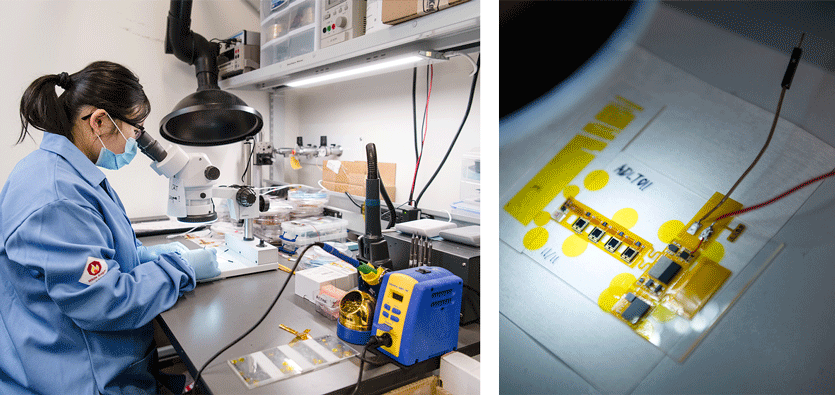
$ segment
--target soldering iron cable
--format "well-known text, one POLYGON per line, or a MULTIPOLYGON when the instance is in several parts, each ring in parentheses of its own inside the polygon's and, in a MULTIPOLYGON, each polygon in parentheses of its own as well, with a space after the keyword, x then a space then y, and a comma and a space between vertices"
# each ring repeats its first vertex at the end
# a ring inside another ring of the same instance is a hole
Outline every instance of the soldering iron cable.
POLYGON ((317 246, 324 249, 324 243, 316 242, 315 243, 308 245, 299 255, 296 261, 279 292, 266 311, 254 325, 240 336, 224 347, 207 360, 194 377, 193 383, 185 387, 192 391, 196 385, 200 380, 202 373, 208 365, 220 355, 248 335, 264 321, 280 298, 288 284, 292 275, 296 270, 299 263, 306 252, 312 247, 317 246))
POLYGON ((768 147, 771 141, 776 128, 783 101, 786 91, 790 88, 792 80, 800 60, 802 53, 801 47, 806 33, 802 33, 798 46, 794 48, 785 74, 781 85, 782 87, 771 129, 764 145, 752 163, 719 202, 709 211, 699 219, 696 223, 700 224, 721 206, 726 201, 741 182, 748 174, 758 162, 768 147))

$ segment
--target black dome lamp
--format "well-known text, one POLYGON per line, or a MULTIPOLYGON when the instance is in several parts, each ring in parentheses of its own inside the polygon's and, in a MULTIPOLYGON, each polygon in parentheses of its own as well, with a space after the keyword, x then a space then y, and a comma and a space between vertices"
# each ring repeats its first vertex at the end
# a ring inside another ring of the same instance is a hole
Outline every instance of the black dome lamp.
POLYGON ((260 113, 235 95, 220 89, 217 82, 218 78, 217 56, 221 45, 209 41, 190 30, 192 0, 172 0, 168 17, 165 52, 195 67, 198 86, 197 91, 181 100, 170 113, 163 118, 160 125, 160 133, 166 139, 178 144, 198 146, 211 146, 227 144, 243 140, 258 133, 264 124, 260 113))

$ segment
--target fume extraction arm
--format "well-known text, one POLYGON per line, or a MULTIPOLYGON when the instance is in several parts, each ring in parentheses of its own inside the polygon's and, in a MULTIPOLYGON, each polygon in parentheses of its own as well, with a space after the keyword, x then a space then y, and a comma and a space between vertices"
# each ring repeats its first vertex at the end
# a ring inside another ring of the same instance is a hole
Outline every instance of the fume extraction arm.
POLYGON ((258 133, 264 124, 261 114, 235 95, 220 89, 218 85, 218 71, 217 58, 220 47, 219 43, 209 41, 190 29, 192 0, 171 0, 168 18, 165 45, 165 53, 172 54, 189 65, 194 65, 198 84, 197 91, 181 100, 170 113, 161 120, 160 133, 165 139, 179 144, 197 146, 213 146, 227 144, 243 140, 258 133))

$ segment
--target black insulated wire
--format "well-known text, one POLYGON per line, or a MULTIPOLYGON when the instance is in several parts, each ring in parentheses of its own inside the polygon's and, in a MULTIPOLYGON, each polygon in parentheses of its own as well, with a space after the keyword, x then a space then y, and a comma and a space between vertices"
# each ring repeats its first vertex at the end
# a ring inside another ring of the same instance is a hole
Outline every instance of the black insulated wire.
POLYGON ((781 84, 782 87, 789 90, 795 73, 800 61, 802 55, 802 51, 801 47, 805 34, 803 32, 801 36, 800 42, 797 47, 794 48, 791 55, 790 61, 781 84))
POLYGON ((429 186, 436 177, 442 168, 451 152, 469 116, 473 102, 474 94, 480 70, 480 55, 476 62, 476 71, 473 77, 469 95, 468 103, 463 120, 446 153, 438 167, 413 203, 413 207, 417 208, 421 198, 428 188, 429 186))
POLYGON ((189 392, 193 392, 200 380, 202 373, 210 363, 223 353, 252 332, 264 321, 280 298, 297 268, 304 254, 311 248, 315 246, 322 248, 324 247, 324 243, 320 242, 314 242, 301 251, 295 263, 288 274, 286 279, 279 292, 266 311, 254 325, 244 333, 217 352, 207 360, 197 373, 194 378, 192 390, 189 392))

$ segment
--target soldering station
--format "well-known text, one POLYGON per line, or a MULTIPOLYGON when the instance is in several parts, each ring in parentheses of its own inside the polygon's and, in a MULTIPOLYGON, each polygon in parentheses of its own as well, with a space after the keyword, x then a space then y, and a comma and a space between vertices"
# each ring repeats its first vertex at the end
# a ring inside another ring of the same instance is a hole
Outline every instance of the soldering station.
MULTIPOLYGON (((236 340, 225 340, 212 356, 190 359, 192 381, 185 392, 211 391, 205 380, 207 370, 251 391, 282 380, 292 389, 295 375, 340 375, 341 388, 368 394, 428 379, 446 357, 462 373, 460 358, 468 358, 470 366, 465 379, 477 378, 478 329, 479 315, 479 154, 472 150, 462 157, 461 198, 438 211, 419 203, 448 160, 471 111, 481 62, 470 57, 479 50, 478 1, 452 1, 415 12, 401 9, 399 1, 332 0, 260 1, 261 31, 242 30, 224 39, 208 40, 191 30, 192 1, 170 1, 164 52, 194 67, 198 90, 184 98, 160 121, 159 134, 172 144, 161 143, 144 130, 137 138, 139 150, 152 160, 151 169, 169 180, 166 215, 183 225, 171 225, 172 230, 188 232, 165 236, 166 230, 139 231, 147 224, 136 221, 135 230, 140 237, 183 237, 203 248, 216 248, 221 275, 201 281, 195 293, 232 284, 246 290, 247 279, 281 275, 279 292, 256 322, 242 322, 236 340), (293 148, 262 138, 262 129, 275 123, 228 90, 238 87, 281 91, 311 78, 328 77, 328 69, 354 69, 370 61, 375 69, 397 59, 392 70, 412 68, 412 104, 417 115, 416 92, 418 68, 426 70, 426 101, 419 139, 417 118, 414 123, 415 162, 382 163, 375 143, 346 144, 346 139, 321 136, 320 145, 305 145, 299 136, 293 148), (468 99, 464 117, 445 154, 423 190, 417 189, 419 162, 434 160, 423 155, 435 69, 433 65, 456 57, 466 58, 468 99), (449 23, 446 8, 461 15, 475 15, 449 35, 379 50, 377 30, 406 35, 416 27, 398 24, 407 20, 428 21, 430 30, 449 23), (242 142, 245 166, 239 183, 221 183, 222 170, 200 149, 242 142), (294 170, 313 164, 323 169, 317 189, 297 182, 274 181, 276 166, 287 163, 294 170), (416 168, 410 178, 409 201, 396 205, 395 165, 416 168), (246 344, 239 340, 266 330, 295 336, 289 344, 246 344), (271 311, 289 308, 297 314, 273 329, 267 329, 271 311), (358 358, 359 378, 350 385, 344 382, 346 359, 358 358), (376 372, 382 366, 405 372, 401 377, 376 372), (221 374, 214 362, 224 357, 226 364, 221 374), (466 343, 458 342, 461 330, 468 332, 466 343), (313 55, 332 56, 337 60, 321 61, 313 55), (363 374, 386 378, 382 379, 363 381, 363 374), (351 154, 357 157, 355 162, 342 160, 351 154), (362 43, 372 49, 355 49, 362 43)), ((172 334, 178 331, 165 313, 162 317, 162 328, 172 334)), ((466 393, 478 394, 477 380, 466 393)), ((446 378, 447 388, 455 388, 454 380, 446 378)))

